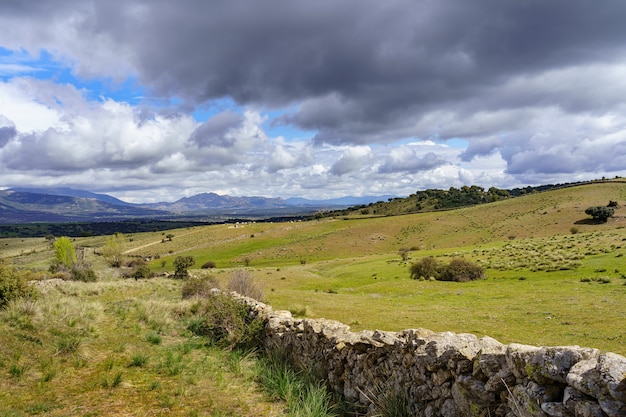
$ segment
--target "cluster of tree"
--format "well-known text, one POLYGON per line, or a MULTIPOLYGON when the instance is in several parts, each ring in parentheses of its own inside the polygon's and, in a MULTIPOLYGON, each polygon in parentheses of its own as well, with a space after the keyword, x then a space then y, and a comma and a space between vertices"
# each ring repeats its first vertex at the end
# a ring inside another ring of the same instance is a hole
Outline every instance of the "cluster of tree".
POLYGON ((451 260, 448 265, 440 263, 436 258, 430 256, 422 259, 412 264, 410 268, 410 274, 412 279, 433 279, 441 281, 446 281, 465 282, 484 278, 484 269, 478 265, 459 257, 451 260))
POLYGON ((444 209, 461 207, 497 201, 506 198, 510 196, 507 190, 500 189, 493 187, 486 191, 481 187, 473 185, 471 186, 464 186, 459 189, 451 187, 447 190, 440 190, 430 189, 414 194, 420 207, 424 202, 425 206, 432 205, 434 209, 444 209))
POLYGON ((188 221, 143 220, 130 220, 119 222, 86 222, 64 223, 39 223, 17 224, 0 224, 0 237, 34 237, 57 236, 82 237, 91 236, 104 236, 119 233, 124 233, 126 234, 144 232, 153 232, 169 230, 181 228, 214 224, 214 222, 188 221))
POLYGON ((482 187, 474 185, 459 188, 451 187, 447 190, 431 189, 416 192, 405 198, 391 198, 386 201, 381 201, 367 205, 360 205, 343 210, 339 210, 323 213, 323 216, 334 216, 347 215, 357 212, 364 215, 397 215, 438 210, 444 210, 492 202, 504 199, 517 197, 529 194, 594 183, 595 181, 578 182, 532 186, 510 189, 501 189, 493 187, 486 190, 482 187))

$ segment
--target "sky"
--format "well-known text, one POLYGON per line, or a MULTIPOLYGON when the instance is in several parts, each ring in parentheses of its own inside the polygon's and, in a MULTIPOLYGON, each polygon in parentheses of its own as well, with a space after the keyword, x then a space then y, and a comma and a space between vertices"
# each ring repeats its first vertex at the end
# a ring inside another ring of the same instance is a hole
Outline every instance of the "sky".
POLYGON ((503 188, 626 176, 626 3, 622 0, 384 0, 0 0, 0 188, 36 186, 68 187, 109 194, 130 202, 170 201, 204 192, 242 196, 325 198, 371 195, 407 196, 419 190, 474 185, 503 188))

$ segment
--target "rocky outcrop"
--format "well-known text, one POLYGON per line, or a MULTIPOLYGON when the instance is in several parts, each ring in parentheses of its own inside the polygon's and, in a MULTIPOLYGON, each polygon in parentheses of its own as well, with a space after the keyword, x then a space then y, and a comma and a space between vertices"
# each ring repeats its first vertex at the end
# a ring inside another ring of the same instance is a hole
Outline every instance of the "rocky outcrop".
POLYGON ((343 396, 347 401, 362 405, 373 413, 377 403, 383 397, 397 396, 406 399, 413 415, 429 417, 486 416, 521 417, 626 417, 626 357, 612 353, 602 353, 596 349, 577 347, 539 347, 517 344, 505 345, 489 337, 478 338, 472 334, 436 333, 423 329, 412 329, 399 332, 367 331, 351 332, 349 326, 335 321, 320 319, 296 319, 287 311, 274 311, 270 306, 245 298, 252 310, 266 319, 265 348, 283 353, 294 366, 310 370, 328 385, 329 389, 343 396))

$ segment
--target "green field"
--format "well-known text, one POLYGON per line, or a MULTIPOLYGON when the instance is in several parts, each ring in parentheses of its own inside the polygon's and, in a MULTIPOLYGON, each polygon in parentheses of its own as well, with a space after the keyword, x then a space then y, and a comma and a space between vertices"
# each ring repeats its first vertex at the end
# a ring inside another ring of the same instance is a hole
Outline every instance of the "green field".
MULTIPOLYGON (((609 182, 551 191, 458 210, 378 218, 346 217, 287 223, 249 223, 195 227, 171 231, 171 242, 163 231, 127 235, 126 256, 151 257, 150 267, 156 272, 173 271, 173 260, 179 255, 191 255, 197 260, 193 274, 211 274, 223 280, 233 268, 247 268, 265 288, 265 300, 277 309, 288 309, 310 317, 322 317, 343 321, 355 330, 366 329, 396 330, 421 327, 439 331, 466 332, 491 336, 505 343, 517 342, 538 345, 581 345, 626 354, 626 333, 622 330, 625 317, 626 271, 622 256, 626 251, 626 209, 618 209, 608 223, 596 224, 584 212, 585 208, 613 201, 626 201, 626 184, 609 182), (410 280, 408 271, 411 261, 431 255, 444 259, 460 255, 486 267, 487 280, 468 283, 458 283, 410 280), (409 260, 403 263, 399 253, 400 249, 409 249, 409 260), (208 261, 215 262, 217 269, 204 270, 199 267, 208 261)), ((21 266, 44 270, 51 255, 43 239, 7 239, 2 254, 21 266)), ((114 279, 119 271, 108 268, 92 253, 103 245, 104 237, 75 239, 99 267, 102 279, 114 279)))

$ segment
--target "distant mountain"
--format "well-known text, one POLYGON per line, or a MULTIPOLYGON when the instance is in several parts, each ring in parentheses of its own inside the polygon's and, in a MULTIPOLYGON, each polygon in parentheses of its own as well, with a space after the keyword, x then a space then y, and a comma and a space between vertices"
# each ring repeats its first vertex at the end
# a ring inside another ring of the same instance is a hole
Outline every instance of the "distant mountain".
POLYGON ((140 205, 143 207, 168 211, 178 213, 203 212, 209 210, 213 210, 248 211, 263 210, 263 211, 280 208, 285 208, 289 206, 283 199, 279 198, 251 197, 233 197, 226 195, 220 195, 213 193, 203 193, 188 197, 182 198, 172 203, 166 202, 151 204, 140 205))
POLYGON ((388 196, 347 197, 323 200, 269 198, 256 196, 248 197, 236 197, 211 193, 204 193, 180 199, 174 202, 164 202, 149 204, 131 204, 105 194, 98 194, 87 191, 68 188, 51 188, 22 187, 0 191, 0 223, 67 222, 115 221, 133 219, 187 220, 220 221, 238 217, 261 218, 309 215, 321 210, 336 210, 383 200, 388 196))
POLYGON ((114 204, 94 198, 87 198, 6 190, 0 192, 0 223, 63 222, 88 221, 109 221, 136 218, 147 218, 165 215, 169 213, 121 204, 114 204))
POLYGON ((15 187, 9 190, 13 191, 37 194, 64 196, 82 198, 90 198, 116 205, 133 206, 134 204, 126 202, 105 194, 98 194, 83 190, 78 190, 64 187, 52 188, 15 187))

